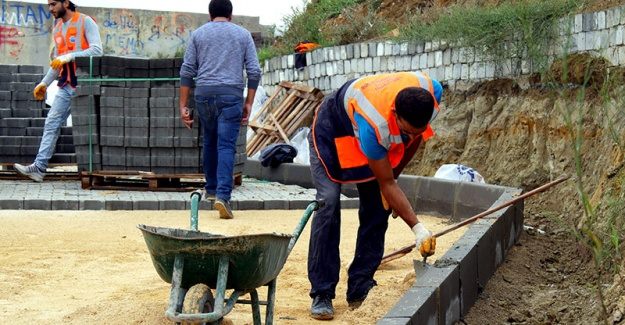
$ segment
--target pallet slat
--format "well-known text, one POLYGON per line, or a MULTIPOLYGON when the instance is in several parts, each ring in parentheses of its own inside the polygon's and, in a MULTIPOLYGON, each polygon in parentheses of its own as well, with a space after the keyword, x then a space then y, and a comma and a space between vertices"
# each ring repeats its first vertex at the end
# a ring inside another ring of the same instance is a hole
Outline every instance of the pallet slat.
MULTIPOLYGON (((149 172, 129 171, 96 171, 91 173, 85 172, 80 173, 81 186, 83 189, 106 190, 145 191, 187 192, 195 190, 204 186, 205 182, 203 174, 157 174, 149 172)), ((239 173, 233 176, 234 185, 242 185, 242 175, 239 173)))
POLYGON ((305 85, 283 81, 279 85, 274 93, 264 104, 254 118, 250 121, 249 126, 255 133, 247 144, 246 149, 248 156, 251 156, 270 144, 283 141, 289 144, 289 138, 301 127, 308 117, 312 117, 314 112, 321 104, 323 98, 323 94, 319 89, 305 85))

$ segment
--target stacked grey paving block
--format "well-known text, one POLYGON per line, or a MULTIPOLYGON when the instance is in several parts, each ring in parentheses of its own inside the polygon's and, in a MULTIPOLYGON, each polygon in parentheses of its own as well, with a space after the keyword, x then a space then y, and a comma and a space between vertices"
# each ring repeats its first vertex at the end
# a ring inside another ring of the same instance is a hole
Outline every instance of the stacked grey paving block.
MULTIPOLYGON (((48 110, 43 101, 36 101, 33 96, 34 87, 43 79, 43 67, 30 65, 0 65, 0 163, 32 163, 38 151, 48 110)), ((51 158, 50 163, 75 163, 75 158, 71 128, 64 126, 61 131, 57 141, 55 154, 51 158)))
POLYGON ((247 161, 246 147, 247 141, 246 143, 247 127, 242 125, 239 130, 238 137, 237 135, 236 149, 234 169, 234 174, 243 174, 245 165, 247 161))
MULTIPOLYGON (((181 60, 171 59, 151 59, 149 63, 149 77, 153 79, 170 78, 179 78, 179 67, 175 67, 180 63, 176 64, 181 60)), ((151 87, 156 87, 171 86, 173 87, 177 85, 177 81, 173 80, 160 80, 158 81, 150 81, 151 87)))
POLYGON ((99 85, 91 84, 86 85, 79 85, 77 88, 77 97, 72 98, 72 127, 73 139, 76 156, 76 160, 79 171, 93 171, 102 169, 102 156, 100 146, 99 126, 100 118, 99 120, 100 104, 99 85), (90 95, 97 91, 97 95, 90 95))
MULTIPOLYGON (((76 88, 76 95, 72 100, 72 128, 63 127, 57 146, 57 152, 50 162, 68 163, 77 162, 79 171, 116 170, 139 170, 170 174, 202 173, 202 151, 203 141, 198 113, 194 111, 193 88, 190 93, 188 105, 194 115, 194 125, 189 130, 181 122, 179 108, 179 71, 183 59, 148 59, 107 56, 98 58, 77 58, 76 62, 79 84, 76 88), (159 77, 164 80, 145 80, 159 77)), ((32 101, 32 89, 42 79, 43 68, 31 66, 0 66, 0 106, 0 158, 1 162, 31 162, 38 149, 45 117, 42 102, 32 101), (36 110, 30 109, 34 104, 39 105, 36 110)), ((245 128, 241 128, 237 141, 237 153, 235 159, 235 174, 242 173, 244 164, 247 158, 245 154, 245 128)))
POLYGON ((105 170, 124 170, 126 165, 124 111, 124 91, 123 82, 121 87, 115 87, 108 83, 101 87, 100 100, 100 122, 99 129, 102 154, 102 168, 105 170))
POLYGON ((45 102, 35 100, 33 96, 33 89, 43 78, 43 66, 19 65, 17 67, 18 72, 12 75, 13 81, 10 86, 3 89, 11 89, 11 102, 12 116, 15 117, 34 118, 41 117, 45 117, 44 110, 45 106, 45 102))
POLYGON ((151 165, 153 171, 161 173, 173 172, 171 167, 175 167, 174 133, 176 124, 181 123, 180 120, 176 120, 175 113, 175 105, 174 100, 176 91, 174 87, 166 84, 151 87, 151 94, 149 100, 150 113, 149 126, 149 147, 151 151, 151 165))
POLYGON ((187 106, 191 111, 194 121, 190 130, 181 122, 179 106, 179 90, 177 87, 174 99, 174 135, 173 139, 174 143, 174 148, 175 169, 176 173, 202 173, 201 157, 203 144, 200 135, 200 122, 198 114, 194 107, 193 90, 189 95, 189 99, 187 106))

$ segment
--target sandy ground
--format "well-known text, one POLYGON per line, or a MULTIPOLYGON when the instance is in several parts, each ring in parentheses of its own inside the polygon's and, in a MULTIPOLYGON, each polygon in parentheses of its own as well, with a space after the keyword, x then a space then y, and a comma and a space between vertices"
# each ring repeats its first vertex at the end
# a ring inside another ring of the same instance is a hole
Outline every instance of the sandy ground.
MULTIPOLYGON (((50 324, 171 324, 164 316, 171 286, 159 278, 153 266, 142 236, 136 225, 141 224, 188 229, 189 212, 185 211, 79 211, 14 211, 2 210, 0 216, 0 322, 50 324)), ((341 246, 342 270, 335 301, 336 316, 333 324, 372 324, 389 310, 414 281, 413 258, 418 256, 414 253, 383 266, 375 275, 379 285, 372 289, 366 302, 357 310, 350 311, 345 300, 346 270, 352 258, 357 227, 357 210, 346 210, 343 217, 341 246)), ((309 315, 310 300, 308 296, 309 284, 306 274, 306 258, 310 229, 308 225, 278 278, 275 324, 316 323, 309 315)), ((200 230, 228 235, 274 232, 291 233, 304 211, 238 211, 234 220, 219 220, 215 211, 200 211, 200 230)), ((391 220, 387 237, 387 253, 413 242, 413 234, 401 220, 391 220)), ((228 317, 235 324, 252 324, 251 309, 249 305, 238 304, 228 317)), ((441 256, 461 234, 463 230, 458 230, 438 240, 436 256, 441 256)), ((430 217, 420 217, 433 232, 447 226, 446 220, 430 217)), ((261 298, 266 295, 266 288, 259 288, 261 298)))

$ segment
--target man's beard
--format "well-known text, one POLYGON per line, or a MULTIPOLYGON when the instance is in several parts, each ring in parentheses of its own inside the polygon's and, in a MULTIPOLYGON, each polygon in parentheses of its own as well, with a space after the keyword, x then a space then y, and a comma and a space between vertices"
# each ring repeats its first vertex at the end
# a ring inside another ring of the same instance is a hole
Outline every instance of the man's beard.
POLYGON ((66 12, 66 10, 64 7, 57 11, 57 12, 55 16, 56 19, 57 17, 57 19, 62 17, 65 16, 66 12))

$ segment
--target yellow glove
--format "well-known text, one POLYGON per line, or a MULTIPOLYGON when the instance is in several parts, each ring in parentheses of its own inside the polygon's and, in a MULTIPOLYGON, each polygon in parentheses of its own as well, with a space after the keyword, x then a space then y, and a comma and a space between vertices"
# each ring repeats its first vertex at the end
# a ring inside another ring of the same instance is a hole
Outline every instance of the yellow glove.
POLYGON ((72 61, 72 56, 69 54, 64 54, 66 55, 62 55, 54 59, 50 64, 51 67, 56 70, 60 70, 62 67, 64 65, 72 61))
POLYGON ((423 241, 419 248, 419 251, 422 257, 427 257, 432 255, 435 253, 436 243, 436 237, 430 237, 423 241))
POLYGON ((33 92, 34 98, 37 100, 41 101, 45 99, 46 89, 47 91, 47 86, 44 82, 40 82, 35 88, 33 92))
POLYGON ((436 244, 436 238, 432 236, 431 232, 425 228, 422 223, 417 223, 412 229, 415 234, 416 240, 416 245, 419 249, 420 254, 424 257, 432 256, 435 252, 436 244))

